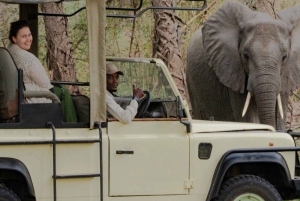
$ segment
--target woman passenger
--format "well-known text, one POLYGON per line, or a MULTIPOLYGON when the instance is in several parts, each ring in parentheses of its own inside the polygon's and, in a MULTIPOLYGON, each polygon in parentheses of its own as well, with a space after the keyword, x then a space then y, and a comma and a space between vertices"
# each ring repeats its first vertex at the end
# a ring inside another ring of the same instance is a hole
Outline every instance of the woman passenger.
MULTIPOLYGON (((21 20, 11 23, 9 38, 11 43, 7 48, 9 51, 18 68, 23 70, 23 79, 26 91, 51 91, 57 95, 61 99, 61 103, 63 111, 63 118, 65 122, 77 122, 77 118, 76 113, 71 97, 69 93, 65 87, 54 87, 50 82, 50 80, 46 73, 44 67, 37 57, 28 51, 30 49, 31 45, 33 39, 27 21, 21 20)), ((50 103, 53 101, 46 98, 27 98, 27 103, 50 103)))
MULTIPOLYGON (((50 80, 45 71, 44 67, 36 56, 27 51, 30 49, 32 41, 33 40, 29 26, 25 20, 21 20, 12 23, 10 28, 9 39, 11 43, 7 48, 9 51, 18 68, 23 70, 23 79, 25 87, 25 90, 30 91, 48 91, 53 87, 50 82, 50 80)), ((49 99, 43 98, 27 98, 27 103, 49 103, 53 102, 49 99)))

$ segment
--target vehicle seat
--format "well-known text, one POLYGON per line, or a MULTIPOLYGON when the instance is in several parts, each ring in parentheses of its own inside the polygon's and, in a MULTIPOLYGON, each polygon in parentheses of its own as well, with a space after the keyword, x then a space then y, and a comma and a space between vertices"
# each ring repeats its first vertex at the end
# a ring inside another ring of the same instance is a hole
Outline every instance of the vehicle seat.
POLYGON ((83 95, 72 95, 72 100, 76 111, 77 117, 78 122, 89 122, 90 120, 90 100, 87 96, 83 95))
POLYGON ((17 96, 18 86, 18 73, 16 65, 13 60, 10 54, 6 48, 0 47, 0 118, 1 120, 5 120, 10 119, 14 117, 18 114, 18 100, 17 96))
MULTIPOLYGON (((9 52, 6 48, 0 47, 0 123, 13 123, 19 123, 13 126, 16 128, 18 126, 21 128, 37 128, 46 127, 48 122, 54 123, 57 127, 61 127, 62 123, 62 111, 59 99, 56 95, 49 91, 24 91, 21 89, 24 97, 29 98, 35 97, 36 98, 45 97, 51 99, 54 103, 35 103, 27 104, 22 101, 21 103, 18 103, 19 99, 18 94, 18 69, 9 52), (20 108, 17 107, 20 105, 20 108)), ((1 124, 1 128, 5 127, 5 124, 1 124)))

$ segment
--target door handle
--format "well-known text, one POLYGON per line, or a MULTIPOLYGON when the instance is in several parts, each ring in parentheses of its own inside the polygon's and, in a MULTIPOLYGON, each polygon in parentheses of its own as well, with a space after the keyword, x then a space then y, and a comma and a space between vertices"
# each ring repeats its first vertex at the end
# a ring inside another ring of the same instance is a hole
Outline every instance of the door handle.
POLYGON ((116 154, 134 154, 134 151, 128 151, 118 150, 117 149, 116 154))

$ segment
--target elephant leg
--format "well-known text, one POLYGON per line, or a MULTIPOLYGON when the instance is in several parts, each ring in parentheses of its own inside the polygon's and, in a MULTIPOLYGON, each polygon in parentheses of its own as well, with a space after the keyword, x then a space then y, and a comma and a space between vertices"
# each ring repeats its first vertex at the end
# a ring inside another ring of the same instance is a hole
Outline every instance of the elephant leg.
POLYGON ((230 102, 231 102, 232 112, 234 116, 235 121, 240 122, 246 122, 259 123, 259 119, 258 115, 257 108, 254 98, 252 97, 247 111, 244 117, 242 117, 242 114, 246 99, 247 95, 247 93, 242 94, 231 90, 229 90, 230 102))

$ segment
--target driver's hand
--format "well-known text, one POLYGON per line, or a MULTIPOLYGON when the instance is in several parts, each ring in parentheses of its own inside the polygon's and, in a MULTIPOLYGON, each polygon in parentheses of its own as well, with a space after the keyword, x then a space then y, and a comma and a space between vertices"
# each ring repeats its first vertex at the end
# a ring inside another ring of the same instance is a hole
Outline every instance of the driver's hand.
POLYGON ((138 98, 139 99, 143 97, 144 96, 144 92, 139 88, 136 88, 135 84, 131 85, 133 86, 133 96, 138 98))

